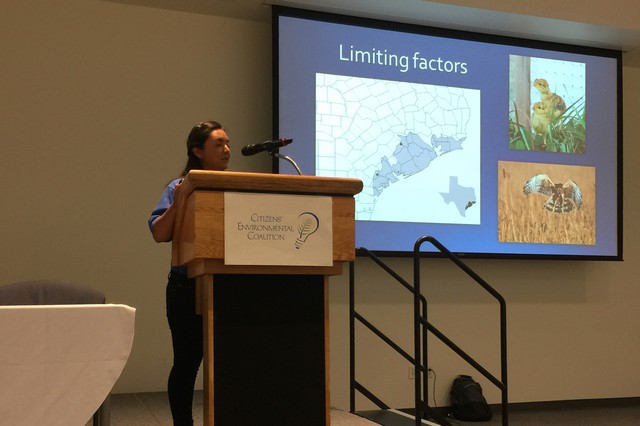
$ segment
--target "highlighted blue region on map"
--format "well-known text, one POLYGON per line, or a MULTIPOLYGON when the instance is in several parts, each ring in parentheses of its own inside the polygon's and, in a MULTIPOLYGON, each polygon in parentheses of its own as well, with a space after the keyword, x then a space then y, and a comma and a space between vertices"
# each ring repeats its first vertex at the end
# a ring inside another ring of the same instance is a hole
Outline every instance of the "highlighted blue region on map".
POLYGON ((425 143, 419 135, 412 133, 400 138, 400 142, 395 149, 393 155, 393 165, 386 156, 381 158, 380 168, 376 170, 372 179, 372 187, 376 196, 379 196, 390 184, 398 181, 397 176, 408 177, 426 169, 433 160, 454 150, 462 149, 462 144, 464 137, 460 140, 450 137, 432 137, 432 145, 425 143), (440 148, 440 153, 436 152, 436 148, 440 148))

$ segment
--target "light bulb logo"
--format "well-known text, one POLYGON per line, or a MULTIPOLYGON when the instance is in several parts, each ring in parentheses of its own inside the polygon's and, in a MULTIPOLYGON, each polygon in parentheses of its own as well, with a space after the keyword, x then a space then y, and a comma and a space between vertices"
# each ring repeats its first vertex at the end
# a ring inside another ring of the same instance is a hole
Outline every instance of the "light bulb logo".
POLYGON ((304 244, 309 236, 316 232, 319 227, 319 221, 318 217, 314 214, 310 212, 305 212, 300 214, 297 221, 297 229, 298 235, 295 242, 295 248, 300 249, 304 244))

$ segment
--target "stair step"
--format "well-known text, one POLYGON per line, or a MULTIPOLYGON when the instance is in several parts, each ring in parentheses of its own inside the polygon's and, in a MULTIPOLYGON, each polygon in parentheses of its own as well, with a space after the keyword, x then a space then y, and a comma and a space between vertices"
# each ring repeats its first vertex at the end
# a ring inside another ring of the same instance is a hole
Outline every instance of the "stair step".
MULTIPOLYGON (((402 411, 394 409, 388 409, 386 410, 370 410, 353 412, 356 414, 384 426, 415 426, 415 417, 402 411)), ((440 426, 440 423, 435 423, 432 421, 422 419, 420 424, 431 426, 440 426)))

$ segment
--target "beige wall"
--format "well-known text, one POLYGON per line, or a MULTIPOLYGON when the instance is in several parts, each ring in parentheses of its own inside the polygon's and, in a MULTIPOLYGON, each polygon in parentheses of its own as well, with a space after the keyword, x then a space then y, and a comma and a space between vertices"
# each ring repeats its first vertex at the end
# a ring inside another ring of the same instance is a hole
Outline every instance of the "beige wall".
POLYGON ((536 0, 536 2, 503 0, 485 0, 481 1, 465 0, 431 0, 430 3, 443 3, 465 7, 470 7, 494 11, 546 18, 614 27, 624 29, 638 30, 640 26, 640 7, 637 3, 624 0, 611 0, 607 2, 590 0, 567 0, 560 2, 556 0, 536 0))
POLYGON ((269 25, 92 0, 31 1, 9 0, 0 5, 0 141, 0 179, 1 184, 0 225, 2 264, 0 283, 36 278, 53 277, 85 283, 105 291, 110 301, 137 307, 135 342, 131 358, 115 390, 121 392, 163 390, 171 358, 169 335, 164 313, 164 288, 170 260, 170 244, 154 244, 145 222, 168 181, 181 172, 186 156, 185 139, 193 124, 213 117, 228 127, 235 154, 230 166, 235 170, 268 171, 268 157, 241 157, 238 147, 271 137, 271 57, 269 25))
MULTIPOLYGON (((231 170, 268 171, 268 156, 245 158, 237 154, 240 146, 262 140, 271 134, 271 57, 270 24, 91 0, 26 1, 5 0, 0 7, 0 180, 1 184, 0 225, 2 260, 0 284, 33 278, 55 277, 85 283, 106 292, 110 301, 137 307, 136 334, 132 355, 115 392, 162 391, 171 361, 169 334, 164 315, 164 288, 171 247, 153 243, 145 222, 165 183, 183 167, 185 134, 195 122, 213 117, 227 126, 236 151, 231 170)), ((625 53, 624 81, 625 97, 625 262, 566 262, 475 260, 468 263, 503 294, 508 301, 510 400, 515 402, 640 396, 640 294, 635 263, 640 257, 640 243, 633 222, 640 196, 635 182, 639 132, 640 53, 625 53)), ((431 260, 424 266, 431 321, 498 374, 497 308, 491 300, 473 290, 466 279, 441 260, 431 260)), ((407 346, 412 341, 408 315, 411 305, 407 295, 388 289, 366 261, 359 261, 359 309, 384 317, 383 328, 407 346)), ((364 338, 368 350, 359 352, 360 380, 396 407, 411 405, 413 384, 408 378, 408 366, 364 338)), ((348 373, 347 276, 331 280, 331 405, 348 409, 348 373)), ((446 394, 454 376, 462 372, 477 375, 446 350, 433 343, 429 363, 436 373, 436 404, 446 405, 446 394)), ((390 260, 410 280, 411 268, 407 259, 390 260)), ((485 393, 492 403, 499 401, 498 391, 485 382, 485 393)))

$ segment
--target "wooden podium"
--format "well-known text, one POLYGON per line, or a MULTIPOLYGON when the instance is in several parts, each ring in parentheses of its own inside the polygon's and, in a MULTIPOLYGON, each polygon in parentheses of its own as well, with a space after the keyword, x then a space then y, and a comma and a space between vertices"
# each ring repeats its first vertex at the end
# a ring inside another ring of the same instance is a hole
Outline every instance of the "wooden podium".
POLYGON ((362 190, 362 182, 356 179, 192 170, 182 183, 190 194, 178 211, 172 244, 172 265, 187 265, 189 276, 197 280, 196 310, 203 315, 204 348, 204 424, 222 426, 266 425, 293 426, 326 426, 330 424, 329 379, 328 276, 342 274, 342 263, 353 260, 355 255, 355 195, 362 190), (225 196, 226 192, 302 195, 316 197, 330 197, 331 209, 333 263, 329 266, 267 265, 233 265, 225 263, 225 196))

